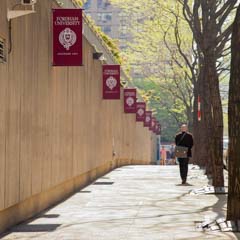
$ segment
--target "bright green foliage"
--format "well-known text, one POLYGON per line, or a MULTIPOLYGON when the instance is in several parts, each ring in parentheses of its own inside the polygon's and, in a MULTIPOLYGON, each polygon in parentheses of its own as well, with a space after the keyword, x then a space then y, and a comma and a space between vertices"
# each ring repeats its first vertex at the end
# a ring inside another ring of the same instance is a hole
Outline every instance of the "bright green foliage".
POLYGON ((154 81, 143 81, 141 82, 137 80, 132 83, 137 86, 140 90, 141 95, 142 95, 144 100, 148 102, 148 107, 152 109, 156 117, 161 120, 162 130, 163 131, 162 140, 164 142, 170 142, 174 141, 174 137, 176 133, 179 129, 179 125, 183 122, 186 122, 187 120, 184 113, 184 109, 178 99, 173 96, 169 92, 161 90, 159 84, 154 81))
POLYGON ((194 75, 186 62, 186 58, 191 65, 195 58, 192 46, 192 35, 187 24, 182 17, 180 7, 175 1, 153 0, 111 0, 112 3, 123 9, 124 13, 128 16, 128 29, 132 37, 132 41, 128 43, 128 47, 124 54, 124 58, 128 60, 122 64, 130 64, 131 68, 131 72, 134 77, 134 84, 138 86, 148 103, 149 107, 154 108, 156 112, 156 116, 159 117, 163 128, 163 138, 170 141, 174 131, 178 129, 178 125, 184 122, 192 122, 193 87, 194 75))
POLYGON ((122 64, 123 61, 121 55, 120 56, 120 51, 116 42, 117 41, 111 38, 102 31, 101 28, 97 27, 96 27, 99 34, 106 44, 112 53, 116 60, 119 64, 122 64))
POLYGON ((87 1, 85 0, 72 0, 73 4, 74 3, 80 7, 84 6, 82 5, 87 1))
MULTIPOLYGON (((88 20, 88 21, 96 32, 105 43, 108 48, 111 52, 115 59, 117 63, 122 64, 123 61, 120 52, 118 45, 117 40, 115 40, 111 38, 102 31, 100 27, 96 26, 95 22, 94 22, 90 16, 86 16, 85 14, 85 16, 88 20)), ((88 1, 86 0, 72 0, 73 3, 80 7, 83 7, 84 3, 88 1)))
POLYGON ((91 25, 95 31, 104 42, 108 48, 111 52, 115 59, 117 63, 122 64, 123 60, 121 55, 120 52, 117 42, 117 40, 115 40, 110 37, 103 32, 100 27, 99 28, 91 18, 90 16, 86 16, 86 17, 91 25))
POLYGON ((123 61, 120 54, 120 51, 117 45, 114 41, 113 39, 112 39, 103 32, 101 30, 100 34, 103 39, 107 45, 110 49, 113 55, 119 64, 122 64, 123 61))

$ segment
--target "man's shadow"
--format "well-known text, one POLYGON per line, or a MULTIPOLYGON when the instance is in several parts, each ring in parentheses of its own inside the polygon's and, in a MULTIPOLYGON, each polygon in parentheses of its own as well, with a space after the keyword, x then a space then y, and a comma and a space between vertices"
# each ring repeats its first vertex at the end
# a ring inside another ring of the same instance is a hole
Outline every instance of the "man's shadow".
POLYGON ((187 183, 183 184, 176 184, 176 186, 194 186, 194 185, 187 183))

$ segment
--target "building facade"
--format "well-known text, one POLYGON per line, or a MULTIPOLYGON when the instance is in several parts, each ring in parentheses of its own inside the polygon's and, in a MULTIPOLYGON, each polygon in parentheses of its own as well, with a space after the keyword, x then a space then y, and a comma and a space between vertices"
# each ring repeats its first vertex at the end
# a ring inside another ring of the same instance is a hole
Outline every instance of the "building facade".
POLYGON ((109 0, 89 0, 84 4, 85 13, 90 16, 95 22, 97 26, 101 27, 102 31, 109 36, 114 39, 118 39, 119 41, 119 48, 123 50, 127 47, 127 41, 129 41, 131 37, 128 30, 127 17, 127 15, 120 9, 112 5, 109 0))

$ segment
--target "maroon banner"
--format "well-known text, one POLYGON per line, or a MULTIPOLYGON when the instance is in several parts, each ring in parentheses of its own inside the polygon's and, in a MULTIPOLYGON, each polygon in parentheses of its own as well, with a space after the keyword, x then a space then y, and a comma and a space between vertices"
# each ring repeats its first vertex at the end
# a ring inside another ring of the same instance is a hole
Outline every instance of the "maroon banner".
POLYGON ((156 122, 154 131, 157 135, 159 127, 159 122, 157 120, 156 122))
POLYGON ((154 132, 155 132, 156 120, 155 116, 154 118, 153 116, 151 122, 149 129, 154 132))
POLYGON ((137 102, 136 105, 136 121, 139 122, 144 122, 145 118, 146 104, 145 102, 137 102))
POLYGON ((82 9, 52 9, 53 19, 53 66, 80 66, 83 64, 82 55, 82 9))
POLYGON ((145 114, 144 127, 150 127, 151 123, 152 116, 152 112, 150 111, 145 111, 145 114))
POLYGON ((120 99, 120 65, 103 65, 103 99, 120 99))
POLYGON ((160 123, 157 125, 157 129, 156 133, 157 135, 161 135, 161 125, 160 123))
POLYGON ((136 89, 124 89, 124 112, 127 113, 136 113, 136 89))

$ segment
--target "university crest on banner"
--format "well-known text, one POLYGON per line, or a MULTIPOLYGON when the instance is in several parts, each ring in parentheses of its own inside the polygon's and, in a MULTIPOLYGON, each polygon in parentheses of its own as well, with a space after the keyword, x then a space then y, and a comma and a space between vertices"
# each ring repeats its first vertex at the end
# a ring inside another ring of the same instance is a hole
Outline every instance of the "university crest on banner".
POLYGON ((124 89, 124 112, 127 113, 136 113, 136 100, 137 100, 136 96, 137 92, 136 94, 136 89, 124 89))
POLYGON ((120 99, 120 65, 103 65, 102 70, 103 68, 102 72, 103 76, 102 75, 103 83, 103 99, 120 99))
POLYGON ((53 66, 80 66, 83 64, 82 53, 82 9, 52 9, 53 25, 53 66))
POLYGON ((144 127, 150 127, 151 126, 152 118, 152 111, 147 111, 145 112, 144 127))
POLYGON ((146 107, 146 103, 144 102, 137 102, 136 105, 136 121, 139 122, 144 122, 145 116, 146 107))

